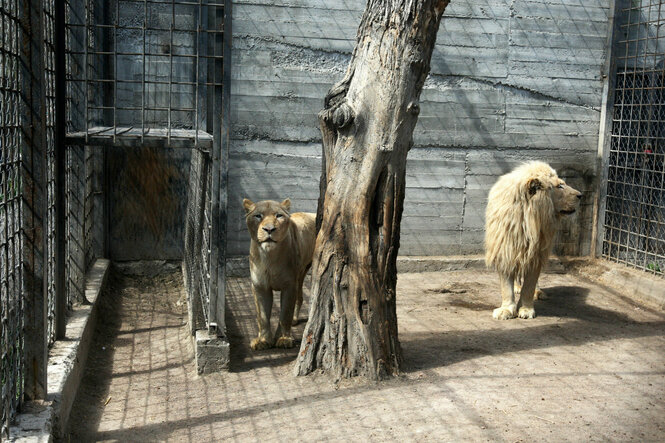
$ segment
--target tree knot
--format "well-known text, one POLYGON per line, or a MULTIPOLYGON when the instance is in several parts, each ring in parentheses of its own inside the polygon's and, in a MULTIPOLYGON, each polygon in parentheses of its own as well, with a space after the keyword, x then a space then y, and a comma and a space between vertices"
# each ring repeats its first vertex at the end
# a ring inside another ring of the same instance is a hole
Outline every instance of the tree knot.
POLYGON ((333 110, 332 121, 336 128, 341 129, 345 128, 352 123, 355 118, 355 114, 352 108, 345 101, 338 106, 333 110))
POLYGON ((364 325, 369 323, 369 310, 368 301, 366 300, 360 300, 359 303, 359 312, 361 321, 364 325))

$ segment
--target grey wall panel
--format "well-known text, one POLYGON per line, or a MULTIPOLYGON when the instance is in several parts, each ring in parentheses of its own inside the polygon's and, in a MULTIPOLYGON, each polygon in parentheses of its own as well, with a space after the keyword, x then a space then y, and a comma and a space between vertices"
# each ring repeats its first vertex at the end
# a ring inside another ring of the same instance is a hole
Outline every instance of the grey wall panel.
MULTIPOLYGON (((450 3, 442 21, 431 64, 432 69, 421 96, 421 111, 408 161, 406 199, 403 217, 400 254, 407 255, 440 255, 481 253, 487 192, 498 177, 524 161, 538 158, 550 162, 566 180, 585 194, 580 212, 564 220, 555 249, 558 253, 587 254, 590 248, 592 205, 596 183, 596 157, 602 88, 601 71, 604 63, 609 0, 561 0, 531 1, 463 0, 450 3)), ((234 24, 232 90, 232 149, 229 168, 229 215, 228 250, 230 255, 247 255, 249 241, 240 204, 244 196, 255 200, 292 198, 295 210, 316 211, 321 151, 317 116, 328 88, 343 76, 351 55, 364 2, 337 0, 242 0, 234 3, 234 24)))

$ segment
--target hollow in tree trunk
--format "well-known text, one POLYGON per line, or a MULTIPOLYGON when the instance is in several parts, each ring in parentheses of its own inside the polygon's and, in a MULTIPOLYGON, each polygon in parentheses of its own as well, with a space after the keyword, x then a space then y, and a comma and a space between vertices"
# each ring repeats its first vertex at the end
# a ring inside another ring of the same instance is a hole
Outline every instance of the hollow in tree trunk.
POLYGON ((318 234, 312 269, 311 307, 295 369, 297 375, 303 375, 321 369, 337 378, 363 375, 374 380, 398 373, 401 360, 396 313, 396 263, 405 188, 405 171, 407 154, 412 145, 412 136, 419 112, 419 97, 430 67, 430 60, 442 14, 448 0, 369 0, 359 27, 353 56, 344 78, 329 91, 319 118, 323 139, 323 163, 317 219, 318 234))

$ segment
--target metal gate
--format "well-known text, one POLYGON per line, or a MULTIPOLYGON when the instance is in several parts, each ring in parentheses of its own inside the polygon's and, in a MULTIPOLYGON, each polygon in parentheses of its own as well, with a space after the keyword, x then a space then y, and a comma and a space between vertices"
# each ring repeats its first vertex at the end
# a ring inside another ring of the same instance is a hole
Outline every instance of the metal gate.
POLYGON ((613 67, 614 77, 610 87, 610 106, 608 116, 611 121, 604 174, 606 179, 605 200, 601 200, 602 256, 610 260, 622 263, 656 274, 663 275, 665 271, 665 85, 665 6, 658 1, 621 1, 617 4, 614 30, 613 67))
MULTIPOLYGON (((88 157, 81 149, 93 149, 110 157, 116 147, 192 150, 185 232, 183 271, 193 317, 191 324, 194 329, 208 328, 224 334, 224 242, 225 198, 224 188, 226 164, 223 140, 227 140, 223 123, 228 117, 228 99, 223 101, 223 95, 228 93, 230 42, 227 30, 230 20, 228 0, 69 0, 67 14, 67 63, 71 73, 68 79, 68 99, 80 106, 71 108, 66 139, 71 158, 88 157)), ((77 251, 67 251, 71 257, 77 251)), ((86 213, 84 220, 93 218, 86 213)))

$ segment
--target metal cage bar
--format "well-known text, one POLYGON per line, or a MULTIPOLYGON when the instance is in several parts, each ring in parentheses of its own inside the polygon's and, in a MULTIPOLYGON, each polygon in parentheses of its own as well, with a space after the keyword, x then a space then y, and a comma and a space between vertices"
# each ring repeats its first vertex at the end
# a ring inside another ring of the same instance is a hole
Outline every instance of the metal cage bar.
POLYGON ((617 30, 613 49, 615 70, 612 95, 614 99, 610 112, 610 132, 607 151, 606 184, 603 219, 602 256, 610 260, 618 262, 659 275, 665 275, 665 170, 665 35, 660 31, 665 23, 665 7, 658 1, 650 1, 620 2, 617 9, 617 30))
MULTIPOLYGON (((73 64, 64 57, 65 42, 72 41, 65 28, 67 9, 65 3, 55 0, 0 0, 0 308, 2 332, 0 343, 0 374, 2 381, 0 404, 0 437, 9 437, 9 424, 23 401, 44 400, 47 393, 47 360, 48 346, 65 335, 65 317, 69 294, 64 287, 65 267, 65 196, 70 206, 74 202, 91 202, 91 195, 78 195, 82 189, 90 190, 94 171, 89 168, 67 176, 68 184, 76 181, 76 192, 65 194, 64 146, 66 126, 71 124, 71 106, 67 107, 68 94, 65 78, 71 75, 73 64), (79 186, 82 179, 86 186, 79 186)), ((90 232, 68 236, 68 241, 89 242, 90 232)), ((89 98, 89 85, 85 85, 84 97, 89 98)), ((68 165, 71 172, 75 154, 68 165)), ((87 263, 91 256, 86 245, 87 263)), ((93 37, 86 33, 85 40, 93 37)))
MULTIPOLYGON (((223 112, 223 94, 231 77, 226 61, 230 52, 225 31, 230 24, 230 16, 226 15, 230 2, 167 0, 119 0, 109 3, 92 0, 69 0, 69 9, 78 2, 85 13, 70 10, 66 24, 69 42, 66 48, 67 65, 72 67, 67 83, 69 101, 75 100, 76 90, 84 105, 78 118, 70 118, 65 139, 70 159, 67 177, 75 177, 81 172, 73 169, 78 163, 75 146, 97 147, 105 145, 105 156, 116 146, 193 148, 187 213, 184 268, 191 299, 195 297, 206 327, 223 326, 224 304, 223 294, 224 282, 224 216, 218 213, 226 209, 225 179, 226 173, 223 119, 228 119, 228 110, 223 112), (99 43, 99 35, 105 36, 111 43, 99 43), (106 70, 96 68, 104 63, 113 64, 106 70), (101 13, 98 4, 106 7, 101 13)), ((70 187, 69 200, 75 203, 76 187, 70 187)), ((69 216, 76 221, 70 209, 69 216)))

